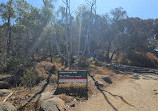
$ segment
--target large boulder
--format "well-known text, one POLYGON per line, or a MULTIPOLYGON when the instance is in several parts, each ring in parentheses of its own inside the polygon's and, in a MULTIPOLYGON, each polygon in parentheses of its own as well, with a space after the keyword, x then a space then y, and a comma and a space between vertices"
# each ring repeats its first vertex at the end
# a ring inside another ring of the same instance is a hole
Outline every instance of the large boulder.
POLYGON ((47 91, 47 92, 42 93, 41 96, 40 100, 42 101, 48 99, 52 98, 53 97, 53 93, 47 91))
POLYGON ((105 76, 102 76, 102 79, 106 82, 110 84, 112 84, 111 76, 107 75, 103 75, 105 76))
POLYGON ((65 107, 65 102, 61 99, 57 97, 56 97, 49 99, 42 102, 40 107, 40 111, 64 111, 65 107))
POLYGON ((10 86, 11 85, 7 82, 0 81, 0 89, 8 89, 10 86))
POLYGON ((0 111, 17 111, 17 109, 10 103, 6 102, 4 103, 0 103, 0 111))
POLYGON ((0 89, 0 97, 6 96, 10 94, 12 91, 11 91, 7 89, 0 89))

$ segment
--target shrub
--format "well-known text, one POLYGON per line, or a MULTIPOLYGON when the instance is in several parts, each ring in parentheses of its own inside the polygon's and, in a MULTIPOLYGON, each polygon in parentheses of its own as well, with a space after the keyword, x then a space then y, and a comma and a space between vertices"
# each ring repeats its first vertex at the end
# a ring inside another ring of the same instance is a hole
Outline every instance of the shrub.
POLYGON ((158 59, 153 53, 149 52, 140 52, 132 51, 131 53, 125 54, 121 54, 116 57, 115 56, 115 61, 121 64, 130 65, 142 67, 158 67, 158 59))
POLYGON ((60 84, 57 90, 57 93, 60 94, 65 94, 69 96, 78 97, 80 98, 87 97, 89 92, 89 94, 92 94, 92 90, 91 92, 92 88, 91 90, 90 86, 88 86, 88 90, 87 91, 86 84, 80 83, 63 83, 65 84, 60 84))
POLYGON ((76 65, 79 69, 83 69, 88 68, 89 64, 88 60, 87 60, 83 58, 79 58, 78 63, 77 61, 76 65))
POLYGON ((102 50, 96 50, 97 56, 97 60, 101 61, 105 61, 106 59, 106 52, 102 50))
POLYGON ((22 64, 22 60, 19 58, 15 57, 11 56, 13 57, 8 58, 6 63, 6 67, 5 65, 7 71, 17 71, 21 69, 23 65, 22 64))
POLYGON ((49 73, 54 74, 55 74, 56 68, 56 66, 54 65, 50 68, 49 73))
POLYGON ((21 84, 28 87, 31 87, 36 84, 39 78, 38 73, 37 75, 36 71, 28 69, 27 69, 22 78, 21 79, 21 84))

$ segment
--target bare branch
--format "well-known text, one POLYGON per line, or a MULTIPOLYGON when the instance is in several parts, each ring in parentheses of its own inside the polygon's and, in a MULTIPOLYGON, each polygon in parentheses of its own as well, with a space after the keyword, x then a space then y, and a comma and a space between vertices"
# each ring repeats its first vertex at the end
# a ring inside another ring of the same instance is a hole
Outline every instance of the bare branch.
POLYGON ((65 7, 70 8, 70 6, 68 5, 71 5, 63 0, 61 1, 67 6, 65 7))
POLYGON ((91 2, 89 0, 85 0, 85 1, 91 8, 91 2))
POLYGON ((67 5, 67 3, 63 0, 62 1, 63 3, 67 5))
POLYGON ((95 5, 96 4, 96 0, 93 0, 93 3, 91 4, 95 5))
POLYGON ((45 0, 43 0, 43 2, 46 8, 46 5, 45 0))
POLYGON ((13 92, 12 92, 2 101, 5 102, 6 102, 8 98, 12 96, 13 92))

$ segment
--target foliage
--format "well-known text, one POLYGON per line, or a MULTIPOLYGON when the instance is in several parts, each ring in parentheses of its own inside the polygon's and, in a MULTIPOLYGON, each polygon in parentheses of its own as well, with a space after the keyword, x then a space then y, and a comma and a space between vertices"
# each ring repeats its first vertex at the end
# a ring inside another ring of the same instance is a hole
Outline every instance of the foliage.
POLYGON ((117 63, 123 64, 135 66, 144 67, 153 67, 157 68, 158 67, 157 63, 158 65, 158 59, 153 53, 149 52, 140 52, 134 51, 136 52, 132 52, 127 54, 121 54, 113 59, 115 60, 113 61, 119 62, 117 63))
POLYGON ((13 57, 8 58, 6 63, 6 67, 7 71, 15 71, 15 72, 21 69, 22 69, 23 65, 22 60, 20 58, 16 57, 15 57, 11 56, 13 57))
POLYGON ((76 64, 74 65, 78 67, 76 68, 83 69, 87 69, 89 65, 89 63, 87 59, 83 58, 79 58, 76 64))
MULTIPOLYGON (((156 48, 158 44, 158 19, 143 19, 135 17, 129 17, 126 11, 121 7, 113 9, 108 13, 101 15, 95 13, 95 4, 92 5, 91 9, 85 5, 79 6, 75 13, 76 14, 72 14, 71 7, 67 6, 61 6, 55 13, 54 5, 52 0, 43 0, 43 6, 39 8, 33 6, 24 0, 8 0, 8 2, 0 4, 0 15, 4 23, 0 27, 0 64, 5 63, 7 59, 13 56, 21 58, 25 62, 29 61, 31 57, 33 61, 35 61, 34 57, 39 57, 44 60, 49 57, 51 58, 50 61, 53 62, 55 56, 59 55, 64 65, 70 66, 73 61, 73 57, 81 58, 77 61, 76 66, 83 69, 88 67, 88 62, 83 58, 87 58, 88 54, 93 52, 95 49, 98 54, 98 60, 103 61, 111 62, 114 55, 121 52, 125 54, 128 54, 130 50, 136 50, 140 52, 153 52, 156 48)), ((128 58, 124 58, 124 63, 129 62, 128 58)), ((64 5, 70 5, 69 3, 64 5)))
POLYGON ((10 17, 16 18, 15 17, 15 11, 13 7, 12 6, 12 0, 9 0, 6 4, 2 3, 1 5, 0 3, 0 12, 2 19, 6 20, 10 17))
POLYGON ((37 72, 35 70, 27 69, 22 78, 21 79, 21 85, 29 87, 31 87, 36 84, 38 79, 39 79, 37 72))

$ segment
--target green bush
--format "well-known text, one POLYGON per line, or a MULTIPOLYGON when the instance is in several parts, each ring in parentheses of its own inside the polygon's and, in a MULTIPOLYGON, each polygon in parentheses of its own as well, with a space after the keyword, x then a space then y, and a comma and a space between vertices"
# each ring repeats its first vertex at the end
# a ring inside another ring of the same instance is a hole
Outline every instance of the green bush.
POLYGON ((27 69, 22 78, 21 79, 21 84, 24 86, 30 87, 34 86, 37 82, 39 78, 39 77, 37 72, 33 70, 27 69))
POLYGON ((13 57, 8 58, 6 64, 6 70, 9 71, 17 71, 23 67, 22 62, 23 61, 19 58, 15 57, 11 56, 13 57))

